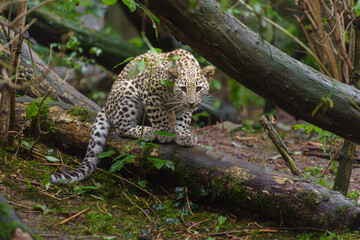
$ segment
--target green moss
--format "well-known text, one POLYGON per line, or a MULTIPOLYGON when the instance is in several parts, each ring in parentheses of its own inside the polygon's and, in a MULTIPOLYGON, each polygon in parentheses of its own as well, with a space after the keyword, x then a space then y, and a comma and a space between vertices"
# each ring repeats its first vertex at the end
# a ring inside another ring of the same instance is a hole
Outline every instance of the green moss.
POLYGON ((212 179, 211 182, 211 188, 213 192, 215 192, 218 197, 220 197, 226 194, 224 186, 228 185, 229 177, 230 176, 226 175, 220 177, 212 179))
POLYGON ((322 199, 325 201, 329 201, 330 199, 330 195, 322 193, 322 199))
POLYGON ((319 200, 317 194, 313 192, 311 193, 305 190, 300 192, 297 195, 297 197, 303 201, 305 205, 306 206, 311 209, 315 207, 319 202, 319 200))
POLYGON ((75 108, 71 108, 66 112, 69 114, 74 116, 78 116, 80 117, 79 120, 83 122, 85 121, 88 122, 93 122, 95 119, 97 115, 98 114, 94 112, 86 109, 81 108, 77 108, 73 107, 75 108))
MULTIPOLYGON (((54 127, 55 125, 53 121, 48 121, 47 117, 48 117, 50 106, 49 107, 49 102, 51 99, 43 101, 43 102, 41 106, 40 113, 40 127, 43 132, 55 133, 56 132, 54 127)), ((26 115, 27 113, 27 118, 29 118, 29 115, 31 120, 30 125, 32 129, 37 129, 37 115, 38 107, 40 104, 41 100, 39 100, 31 103, 27 106, 26 115)))
POLYGON ((14 233, 15 229, 19 227, 30 234, 34 239, 40 239, 34 233, 20 222, 16 220, 12 217, 11 211, 8 206, 4 203, 0 201, 0 239, 12 239, 13 231, 14 233))

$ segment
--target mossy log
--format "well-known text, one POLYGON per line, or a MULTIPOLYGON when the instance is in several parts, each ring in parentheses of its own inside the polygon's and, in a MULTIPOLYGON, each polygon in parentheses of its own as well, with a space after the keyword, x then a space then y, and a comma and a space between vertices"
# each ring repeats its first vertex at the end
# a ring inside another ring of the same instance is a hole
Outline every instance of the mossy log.
POLYGON ((224 72, 261 96, 267 99, 298 119, 302 119, 354 142, 360 143, 360 108, 360 90, 332 79, 321 73, 289 56, 261 38, 258 34, 252 31, 228 12, 223 12, 217 0, 206 0, 198 1, 194 9, 189 8, 189 1, 167 0, 136 0, 146 5, 172 32, 178 39, 187 44, 224 72), (330 92, 333 108, 321 109, 313 117, 312 112, 319 104, 323 102, 322 98, 327 97, 330 92))
MULTIPOLYGON (((50 99, 71 104, 75 106, 89 109, 95 111, 99 111, 100 107, 93 101, 87 98, 73 87, 67 83, 61 78, 40 59, 36 52, 32 51, 32 55, 34 62, 34 66, 32 66, 32 58, 28 47, 26 43, 23 43, 22 50, 22 54, 20 55, 19 70, 20 79, 18 84, 26 84, 30 81, 33 81, 30 87, 19 90, 20 93, 25 93, 29 96, 36 98, 45 96, 51 89, 50 99), (32 80, 37 77, 41 80, 33 80, 32 80), (44 76, 46 77, 39 77, 44 76)), ((2 52, 1 59, 6 62, 9 62, 9 53, 5 48, 2 52)), ((0 44, 5 46, 6 40, 4 33, 0 30, 0 44)), ((1 80, 0 85, 3 84, 1 80)))
MULTIPOLYGON (((234 158, 199 146, 188 148, 181 147, 175 144, 157 145, 153 150, 147 152, 150 156, 166 160, 172 160, 176 170, 144 171, 148 179, 161 185, 186 186, 191 194, 197 192, 201 186, 213 193, 212 200, 221 204, 230 211, 239 214, 244 210, 256 213, 265 218, 281 222, 289 226, 305 229, 324 229, 347 228, 356 229, 360 227, 360 207, 353 201, 347 199, 340 193, 326 188, 305 178, 294 176, 249 162, 245 159, 234 158)), ((70 105, 53 103, 49 110, 48 121, 53 121, 56 133, 49 138, 63 148, 65 143, 69 149, 78 149, 83 155, 88 142, 90 130, 92 124, 82 117, 79 108, 69 112, 70 105)), ((129 152, 136 154, 140 151, 133 140, 121 138, 111 134, 108 140, 108 146, 120 153, 129 152)), ((25 116, 26 100, 22 99, 17 105, 17 117, 20 122, 25 116)), ((142 173, 141 167, 135 171, 142 173)), ((92 116, 86 111, 86 116, 92 116)))
MULTIPOLYGON (((137 46, 128 42, 119 35, 110 35, 90 29, 79 22, 68 18, 64 18, 49 12, 44 9, 38 9, 28 15, 27 16, 27 23, 34 19, 38 19, 29 30, 30 35, 40 43, 46 46, 54 42, 61 42, 61 36, 70 32, 74 32, 75 36, 79 39, 80 43, 79 47, 83 47, 83 55, 93 58, 100 64, 111 70, 117 65, 127 58, 136 56, 144 53, 146 49, 137 46), (88 52, 93 46, 102 49, 102 53, 98 56, 92 55, 88 52)), ((27 7, 31 8, 37 4, 29 2, 27 7)), ((120 71, 123 66, 119 66, 115 71, 120 71)))
POLYGON ((29 240, 40 239, 32 230, 25 225, 12 209, 6 202, 4 198, 0 195, 0 239, 3 240, 29 240))

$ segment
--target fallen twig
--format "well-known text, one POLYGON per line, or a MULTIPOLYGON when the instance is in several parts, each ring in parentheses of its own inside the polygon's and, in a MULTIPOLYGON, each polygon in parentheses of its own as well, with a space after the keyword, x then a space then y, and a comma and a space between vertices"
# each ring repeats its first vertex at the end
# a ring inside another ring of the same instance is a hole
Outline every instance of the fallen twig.
POLYGON ((298 176, 300 175, 300 171, 296 168, 295 162, 291 155, 290 151, 288 150, 286 146, 277 133, 271 122, 267 120, 265 116, 260 117, 260 121, 263 126, 265 131, 268 135, 281 155, 286 164, 290 170, 294 175, 298 176))
POLYGON ((61 225, 66 223, 77 217, 86 212, 90 210, 92 208, 90 207, 87 208, 81 211, 66 219, 60 222, 58 225, 61 225))
POLYGON ((124 195, 130 202, 132 204, 136 207, 141 211, 142 211, 147 218, 152 222, 152 220, 146 212, 146 211, 134 203, 127 195, 123 190, 122 192, 124 195))
POLYGON ((8 203, 12 205, 21 207, 29 209, 34 209, 32 207, 24 205, 11 201, 7 201, 8 203))
POLYGON ((189 230, 194 227, 201 224, 202 223, 203 223, 212 219, 213 218, 210 218, 203 220, 199 222, 192 224, 189 228, 188 226, 188 230, 189 230))
POLYGON ((192 216, 194 215, 191 209, 188 195, 187 187, 185 187, 185 191, 186 195, 187 206, 189 211, 192 216))

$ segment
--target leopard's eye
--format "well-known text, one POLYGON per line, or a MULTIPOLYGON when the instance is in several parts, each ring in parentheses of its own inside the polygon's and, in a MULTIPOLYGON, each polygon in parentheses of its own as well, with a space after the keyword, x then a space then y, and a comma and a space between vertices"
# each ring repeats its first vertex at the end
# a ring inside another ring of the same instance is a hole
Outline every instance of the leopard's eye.
POLYGON ((202 88, 203 87, 200 86, 196 87, 196 92, 199 92, 202 88))
POLYGON ((187 91, 186 87, 180 87, 181 90, 186 93, 187 91))

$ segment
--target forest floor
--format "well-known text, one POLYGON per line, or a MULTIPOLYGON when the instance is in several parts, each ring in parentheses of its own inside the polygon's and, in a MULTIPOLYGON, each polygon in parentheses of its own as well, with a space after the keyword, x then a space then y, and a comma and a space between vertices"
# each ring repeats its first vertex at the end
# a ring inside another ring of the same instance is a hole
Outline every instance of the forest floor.
MULTIPOLYGON (((35 230, 42 239, 360 239, 360 233, 343 231, 335 233, 327 232, 306 232, 284 227, 280 224, 262 219, 261 216, 246 212, 240 216, 236 216, 225 210, 220 206, 214 206, 207 203, 192 203, 183 186, 171 189, 148 182, 135 174, 128 178, 120 179, 106 170, 97 170, 88 181, 69 186, 48 186, 44 184, 50 173, 58 172, 58 163, 52 162, 50 156, 60 159, 65 165, 76 167, 81 160, 42 143, 36 146, 35 153, 28 157, 26 150, 21 150, 15 159, 14 149, 0 149, 0 193, 16 211, 26 224, 35 230), (79 215, 71 220, 75 213, 79 215)), ((196 129, 192 131, 198 136, 198 144, 208 148, 262 165, 290 173, 281 157, 262 129, 255 130, 251 127, 236 125, 225 122, 219 124, 196 129)), ((318 138, 308 136, 302 131, 293 131, 295 121, 286 115, 278 125, 279 132, 288 147, 294 154, 298 168, 305 174, 323 185, 332 186, 336 164, 331 164, 324 175, 321 175, 329 164, 329 157, 324 155, 318 138), (305 153, 312 152, 310 156, 305 153)), ((360 187, 360 168, 354 168, 352 176, 349 196, 358 202, 360 187)))

